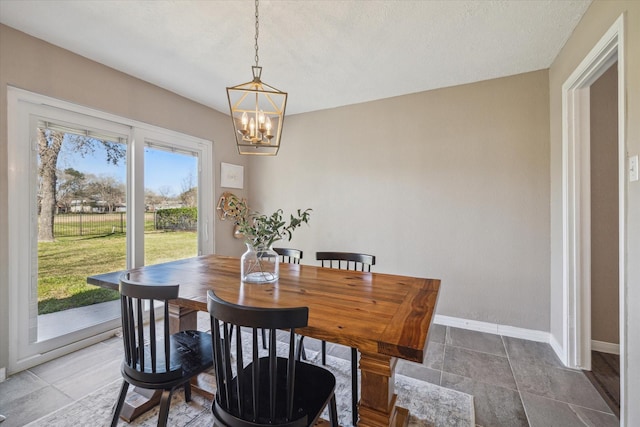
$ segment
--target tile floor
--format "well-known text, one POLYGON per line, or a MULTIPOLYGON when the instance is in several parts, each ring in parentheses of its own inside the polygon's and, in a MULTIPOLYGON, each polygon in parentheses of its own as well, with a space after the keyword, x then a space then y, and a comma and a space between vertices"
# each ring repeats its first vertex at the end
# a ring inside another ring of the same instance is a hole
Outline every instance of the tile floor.
MULTIPOLYGON (((430 336, 427 354, 423 364, 399 361, 396 373, 422 379, 439 385, 472 394, 474 398, 477 425, 482 427, 553 426, 596 426, 601 427, 618 426, 619 422, 582 372, 564 368, 548 344, 539 343, 438 325, 434 325, 430 336)), ((22 426, 86 395, 91 391, 120 378, 119 369, 122 345, 120 338, 114 337, 95 345, 12 376, 0 384, 0 413, 7 417, 1 427, 22 426)), ((342 346, 328 344, 328 353, 347 359, 351 356, 349 349, 342 346)), ((317 340, 305 340, 305 347, 312 349, 320 348, 317 340)))

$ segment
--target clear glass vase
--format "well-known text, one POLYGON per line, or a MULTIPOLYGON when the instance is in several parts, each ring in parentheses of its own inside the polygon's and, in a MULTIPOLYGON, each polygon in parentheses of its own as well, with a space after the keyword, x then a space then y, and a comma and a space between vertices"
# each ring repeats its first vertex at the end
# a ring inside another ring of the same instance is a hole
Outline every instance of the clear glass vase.
POLYGON ((245 282, 260 283, 270 283, 278 280, 279 274, 279 258, 277 253, 270 247, 258 247, 254 248, 252 245, 247 243, 247 251, 241 256, 241 280, 245 282))

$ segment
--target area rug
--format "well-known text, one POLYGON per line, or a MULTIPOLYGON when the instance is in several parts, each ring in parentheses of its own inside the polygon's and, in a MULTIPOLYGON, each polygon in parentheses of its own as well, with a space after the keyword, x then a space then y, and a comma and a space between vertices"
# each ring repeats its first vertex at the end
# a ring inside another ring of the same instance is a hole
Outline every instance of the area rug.
MULTIPOLYGON (((399 406, 409 409, 410 413, 409 425, 413 427, 473 427, 475 423, 473 396, 401 375, 397 375, 395 383, 399 406)), ((122 381, 118 380, 59 410, 29 424, 32 427, 95 426, 106 426, 110 424, 111 411, 122 381)), ((185 402, 183 390, 178 390, 173 396, 169 414, 168 425, 189 427, 212 426, 211 401, 193 392, 191 402, 185 402)), ((327 356, 327 367, 335 374, 337 381, 336 394, 338 406, 339 424, 344 427, 351 426, 351 396, 350 363, 342 358, 327 356)), ((157 420, 158 406, 129 423, 120 420, 118 426, 156 426, 157 420)), ((319 364, 319 358, 316 353, 307 351, 310 363, 319 364)), ((329 419, 326 410, 323 418, 329 419)))

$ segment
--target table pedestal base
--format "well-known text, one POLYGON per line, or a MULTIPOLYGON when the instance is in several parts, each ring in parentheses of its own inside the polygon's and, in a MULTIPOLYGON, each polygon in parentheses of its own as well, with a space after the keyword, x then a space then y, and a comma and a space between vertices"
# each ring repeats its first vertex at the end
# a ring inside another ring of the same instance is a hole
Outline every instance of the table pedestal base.
POLYGON ((130 422, 139 416, 160 403, 162 392, 162 390, 157 390, 143 389, 135 386, 132 390, 128 392, 119 417, 127 422, 130 422))
POLYGON ((398 358, 377 354, 362 353, 360 359, 361 381, 361 396, 359 406, 359 427, 407 427, 409 414, 407 409, 400 408, 395 405, 397 396, 394 392, 395 376, 395 370, 398 358))

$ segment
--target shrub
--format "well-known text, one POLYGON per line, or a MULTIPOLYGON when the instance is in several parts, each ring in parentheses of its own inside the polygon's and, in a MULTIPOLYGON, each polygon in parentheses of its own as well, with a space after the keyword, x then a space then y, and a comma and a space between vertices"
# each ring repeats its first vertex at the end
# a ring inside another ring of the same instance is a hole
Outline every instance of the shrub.
POLYGON ((156 211, 156 230, 169 230, 174 231, 178 230, 183 231, 197 231, 197 207, 184 207, 182 208, 176 208, 164 209, 156 211))

